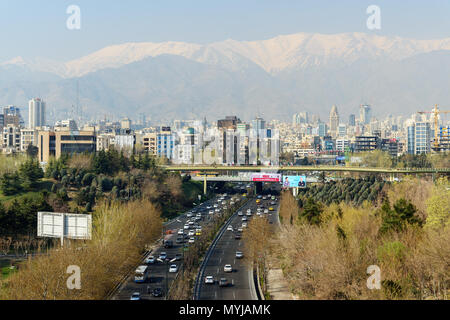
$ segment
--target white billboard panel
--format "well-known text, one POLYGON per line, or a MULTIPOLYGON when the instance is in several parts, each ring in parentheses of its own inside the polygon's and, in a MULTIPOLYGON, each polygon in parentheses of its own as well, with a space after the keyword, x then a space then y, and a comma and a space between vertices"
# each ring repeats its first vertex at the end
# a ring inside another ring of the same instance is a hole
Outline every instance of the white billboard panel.
POLYGON ((38 218, 37 237, 46 237, 61 238, 63 237, 73 239, 91 239, 92 216, 91 215, 44 212, 38 212, 38 218))

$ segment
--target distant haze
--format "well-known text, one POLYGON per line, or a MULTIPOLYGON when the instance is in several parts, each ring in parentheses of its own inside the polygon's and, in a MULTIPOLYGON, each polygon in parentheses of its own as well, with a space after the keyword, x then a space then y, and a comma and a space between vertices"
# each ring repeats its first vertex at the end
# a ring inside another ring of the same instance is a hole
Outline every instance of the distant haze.
POLYGON ((320 114, 322 120, 328 120, 328 114, 333 104, 337 105, 342 122, 346 122, 350 113, 358 114, 358 106, 363 103, 371 104, 374 116, 382 119, 389 114, 408 115, 436 104, 450 106, 450 38, 438 40, 418 40, 353 33, 330 35, 299 33, 261 41, 238 41, 230 40, 203 45, 180 42, 146 43, 130 43, 107 47, 84 57, 63 63, 40 59, 26 60, 19 57, 0 64, 0 105, 12 104, 25 107, 30 98, 40 96, 46 101, 49 110, 53 110, 55 118, 66 118, 76 101, 76 83, 79 83, 79 100, 86 118, 119 118, 125 116, 135 118, 141 112, 151 119, 168 120, 207 117, 210 121, 233 113, 246 120, 258 115, 268 119, 290 120, 293 113, 304 111, 320 114))

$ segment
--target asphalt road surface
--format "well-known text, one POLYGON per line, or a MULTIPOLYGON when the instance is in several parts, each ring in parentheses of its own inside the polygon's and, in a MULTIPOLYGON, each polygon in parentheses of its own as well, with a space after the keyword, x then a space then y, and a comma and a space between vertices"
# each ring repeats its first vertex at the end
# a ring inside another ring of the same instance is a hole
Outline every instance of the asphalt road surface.
MULTIPOLYGON (((177 235, 177 231, 185 225, 186 220, 188 220, 187 213, 185 213, 176 219, 166 224, 164 229, 173 231, 172 235, 165 236, 165 240, 173 240, 173 248, 164 248, 162 244, 151 253, 156 258, 158 258, 161 252, 166 252, 168 258, 166 262, 161 262, 157 261, 153 264, 148 265, 150 270, 149 275, 149 279, 143 283, 134 283, 134 271, 124 284, 120 288, 112 300, 129 300, 132 294, 139 291, 142 300, 165 299, 165 295, 168 286, 170 288, 171 283, 176 277, 177 273, 170 273, 168 272, 170 264, 177 264, 179 272, 182 267, 182 260, 173 262, 167 262, 169 260, 173 259, 177 253, 183 253, 183 244, 176 244, 177 235), (161 288, 164 294, 160 297, 153 297, 151 292, 156 288, 161 288), (148 292, 148 288, 150 289, 150 293, 148 292)), ((202 215, 203 220, 197 222, 203 227, 208 223, 209 218, 207 206, 213 206, 217 198, 211 199, 194 208, 200 212, 203 210, 202 215)), ((142 261, 142 265, 146 265, 142 261)))
MULTIPOLYGON (((233 227, 234 231, 225 231, 218 241, 206 264, 202 279, 201 279, 199 299, 202 300, 258 300, 255 293, 252 268, 246 264, 244 244, 242 240, 235 239, 235 234, 242 225, 242 216, 235 215, 232 219, 230 223, 233 227), (227 278, 229 285, 226 287, 220 287, 218 282, 221 278, 227 278), (214 276, 215 284, 205 284, 205 280, 206 276, 214 276), (233 272, 229 273, 223 271, 226 264, 231 264, 233 268, 233 272), (236 251, 240 251, 244 253, 244 259, 236 259, 236 251)), ((255 218, 257 209, 256 198, 249 201, 244 208, 240 210, 245 215, 250 207, 252 214, 251 219, 255 218)), ((276 203, 273 211, 262 215, 267 217, 271 223, 275 225, 277 221, 276 213, 279 205, 278 195, 276 203)), ((261 200, 261 205, 268 209, 272 200, 261 200)))

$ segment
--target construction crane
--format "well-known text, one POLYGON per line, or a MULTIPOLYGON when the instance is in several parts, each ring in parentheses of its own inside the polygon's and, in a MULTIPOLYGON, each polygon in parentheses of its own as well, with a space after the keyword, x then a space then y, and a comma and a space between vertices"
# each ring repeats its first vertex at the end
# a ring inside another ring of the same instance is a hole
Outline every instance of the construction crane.
POLYGON ((434 143, 433 150, 436 151, 440 151, 439 132, 439 120, 438 118, 439 114, 450 114, 450 111, 443 111, 439 110, 437 103, 432 111, 420 111, 416 113, 421 114, 433 114, 434 116, 434 143))

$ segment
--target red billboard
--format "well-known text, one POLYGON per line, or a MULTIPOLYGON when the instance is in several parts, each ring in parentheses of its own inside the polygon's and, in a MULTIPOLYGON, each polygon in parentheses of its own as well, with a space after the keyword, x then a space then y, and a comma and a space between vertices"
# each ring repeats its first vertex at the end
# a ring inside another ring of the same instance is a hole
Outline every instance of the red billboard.
POLYGON ((252 183, 253 182, 281 182, 281 174, 277 174, 259 173, 253 173, 251 176, 252 183))

